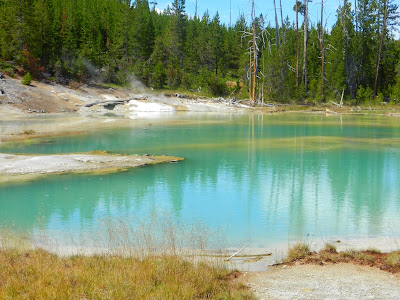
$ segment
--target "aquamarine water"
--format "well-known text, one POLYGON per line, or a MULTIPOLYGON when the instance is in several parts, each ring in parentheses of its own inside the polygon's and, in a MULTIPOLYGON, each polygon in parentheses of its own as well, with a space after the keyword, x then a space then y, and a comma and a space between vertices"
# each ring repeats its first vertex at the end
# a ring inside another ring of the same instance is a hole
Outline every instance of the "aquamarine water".
POLYGON ((0 222, 31 232, 44 231, 53 234, 67 232, 78 235, 98 228, 104 219, 123 218, 145 219, 153 212, 169 212, 177 220, 200 220, 212 229, 221 228, 230 245, 237 246, 247 243, 254 247, 268 247, 289 241, 301 240, 310 235, 322 238, 400 237, 400 120, 369 116, 333 116, 289 114, 278 115, 178 114, 157 123, 145 120, 139 125, 115 129, 104 129, 77 136, 54 138, 44 143, 32 144, 17 144, 11 148, 0 147, 0 152, 29 153, 60 153, 105 150, 117 153, 161 154, 185 157, 185 161, 174 164, 166 164, 135 169, 121 173, 106 175, 68 175, 52 176, 32 182, 0 186, 0 222))

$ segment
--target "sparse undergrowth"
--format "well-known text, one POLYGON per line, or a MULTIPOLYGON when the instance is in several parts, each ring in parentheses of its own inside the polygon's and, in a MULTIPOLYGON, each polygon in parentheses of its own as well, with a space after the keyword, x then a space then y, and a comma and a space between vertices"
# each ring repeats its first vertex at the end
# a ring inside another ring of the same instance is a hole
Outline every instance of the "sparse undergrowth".
POLYGON ((362 265, 366 265, 379 268, 393 273, 400 273, 400 251, 389 253, 381 253, 378 249, 372 248, 363 251, 355 250, 349 250, 337 252, 335 244, 326 244, 324 248, 318 253, 314 252, 310 252, 308 246, 303 243, 297 243, 288 250, 288 254, 285 263, 291 263, 296 261, 302 264, 315 264, 322 265, 330 263, 352 263, 362 265))
POLYGON ((254 299, 246 287, 232 280, 239 275, 229 271, 221 266, 214 266, 203 263, 191 263, 177 256, 150 256, 142 260, 132 257, 108 256, 84 256, 60 257, 41 250, 20 251, 14 250, 0 250, 0 299, 56 299, 197 299, 254 299))
POLYGON ((398 252, 394 252, 390 254, 389 254, 386 260, 387 264, 391 266, 399 269, 400 271, 400 251, 396 251, 398 252))
POLYGON ((310 247, 305 243, 299 242, 290 247, 287 254, 286 262, 291 262, 304 258, 310 254, 310 247))
POLYGON ((65 245, 57 248, 58 240, 68 244, 66 237, 56 238, 45 234, 33 236, 29 233, 20 232, 6 225, 0 227, 0 299, 255 299, 247 287, 234 278, 240 277, 240 272, 233 272, 227 269, 221 259, 204 256, 204 250, 213 245, 214 238, 222 241, 218 233, 211 231, 200 223, 193 221, 189 223, 175 221, 167 212, 156 211, 144 220, 107 219, 99 226, 98 231, 84 238, 86 250, 74 249, 69 256, 60 256, 48 252, 61 253, 67 255, 65 245))

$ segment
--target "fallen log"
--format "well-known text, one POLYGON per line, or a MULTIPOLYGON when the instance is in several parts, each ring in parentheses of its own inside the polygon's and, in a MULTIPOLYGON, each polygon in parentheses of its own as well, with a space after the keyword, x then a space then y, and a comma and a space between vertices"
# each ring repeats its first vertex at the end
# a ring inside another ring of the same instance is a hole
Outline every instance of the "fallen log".
POLYGON ((341 105, 333 101, 330 101, 331 103, 339 107, 343 107, 341 105))
POLYGON ((123 104, 132 100, 144 100, 141 98, 134 98, 130 99, 125 99, 111 100, 99 101, 91 103, 85 104, 84 107, 91 107, 97 105, 118 105, 123 104))
POLYGON ((230 260, 244 250, 248 245, 247 244, 239 250, 229 257, 226 261, 229 261, 230 260))

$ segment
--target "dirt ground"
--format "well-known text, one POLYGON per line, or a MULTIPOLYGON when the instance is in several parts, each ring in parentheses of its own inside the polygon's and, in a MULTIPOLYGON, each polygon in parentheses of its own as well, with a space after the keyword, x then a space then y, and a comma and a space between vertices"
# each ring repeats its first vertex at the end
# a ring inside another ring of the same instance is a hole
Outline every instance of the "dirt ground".
POLYGON ((45 83, 41 82, 33 81, 31 85, 23 85, 20 79, 7 77, 0 81, 0 87, 4 92, 0 97, 0 110, 13 108, 22 113, 49 113, 76 112, 85 104, 98 101, 102 99, 105 100, 107 95, 116 99, 123 99, 129 97, 129 92, 123 89, 117 90, 106 88, 95 84, 83 85, 76 85, 72 87, 64 86, 50 82, 45 83))
POLYGON ((352 299, 356 300, 363 299, 400 299, 400 276, 371 267, 348 264, 336 264, 320 266, 318 265, 301 265, 298 264, 291 266, 284 265, 271 267, 267 272, 245 273, 241 279, 259 299, 352 299))

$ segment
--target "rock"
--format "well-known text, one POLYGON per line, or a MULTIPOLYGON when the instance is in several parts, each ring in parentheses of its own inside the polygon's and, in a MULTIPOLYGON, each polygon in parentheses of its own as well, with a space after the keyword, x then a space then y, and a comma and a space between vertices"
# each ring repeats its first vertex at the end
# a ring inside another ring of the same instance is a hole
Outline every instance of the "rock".
POLYGON ((3 95, 5 94, 5 91, 2 89, 0 89, 0 94, 3 95))
POLYGON ((112 110, 115 108, 116 104, 114 103, 109 103, 103 106, 105 109, 112 110))
POLYGON ((5 79, 5 75, 4 74, 0 72, 0 79, 5 79))

